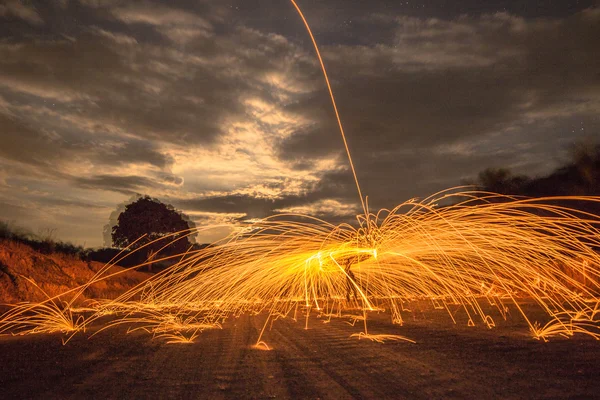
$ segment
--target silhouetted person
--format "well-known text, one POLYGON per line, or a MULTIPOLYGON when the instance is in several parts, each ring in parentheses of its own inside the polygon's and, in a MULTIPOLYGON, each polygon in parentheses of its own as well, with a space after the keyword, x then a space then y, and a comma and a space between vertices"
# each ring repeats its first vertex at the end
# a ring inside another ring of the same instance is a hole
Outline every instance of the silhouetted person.
POLYGON ((356 280, 354 275, 352 271, 351 270, 352 262, 352 258, 349 258, 346 262, 346 264, 344 270, 346 274, 347 297, 347 301, 351 301, 350 300, 351 291, 353 293, 355 298, 359 298, 358 297, 355 284, 356 280))

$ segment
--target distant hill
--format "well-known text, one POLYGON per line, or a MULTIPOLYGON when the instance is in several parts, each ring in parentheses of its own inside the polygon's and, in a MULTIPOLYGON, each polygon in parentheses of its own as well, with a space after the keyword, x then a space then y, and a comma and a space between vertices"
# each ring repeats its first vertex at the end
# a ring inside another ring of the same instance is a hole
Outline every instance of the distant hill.
MULTIPOLYGON (((477 186, 484 191, 509 195, 523 196, 533 198, 559 196, 600 196, 600 145, 590 145, 578 144, 572 152, 572 160, 545 176, 531 178, 524 175, 513 175, 509 169, 503 168, 489 168, 479 173, 477 181, 468 181, 464 183, 477 186)), ((598 215, 600 215, 600 202, 564 202, 556 201, 555 204, 562 205, 598 215)))
MULTIPOLYGON (((31 279, 50 296, 54 296, 84 284, 89 281, 104 264, 92 261, 82 261, 80 257, 61 253, 54 253, 44 254, 23 243, 17 241, 4 239, 0 241, 0 303, 11 304, 23 301, 38 301, 43 300, 47 297, 24 277, 31 279)), ((82 299, 89 298, 114 298, 123 293, 128 289, 149 278, 150 274, 133 270, 128 270, 121 274, 108 280, 96 283, 86 290, 82 299)), ((124 271, 122 267, 115 266, 110 268, 110 273, 124 271)))
POLYGON ((477 182, 464 182, 468 184, 474 184, 487 191, 511 195, 522 195, 530 197, 559 196, 600 196, 600 145, 586 145, 579 143, 572 151, 572 159, 546 176, 532 178, 524 175, 513 175, 508 168, 489 168, 479 173, 477 182))

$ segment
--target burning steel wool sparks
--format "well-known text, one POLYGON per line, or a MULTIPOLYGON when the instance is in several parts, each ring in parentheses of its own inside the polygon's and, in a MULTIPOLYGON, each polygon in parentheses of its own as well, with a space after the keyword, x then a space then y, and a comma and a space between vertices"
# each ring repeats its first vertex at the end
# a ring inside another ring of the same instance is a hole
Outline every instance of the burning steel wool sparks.
POLYGON ((526 320, 533 338, 544 340, 559 335, 568 337, 580 332, 600 340, 600 217, 579 210, 568 204, 599 204, 600 197, 557 197, 537 199, 517 198, 461 188, 444 191, 422 201, 410 200, 392 209, 371 213, 361 191, 327 73, 312 32, 298 5, 291 0, 307 29, 320 63, 364 212, 357 216, 357 227, 347 224, 335 225, 306 215, 284 214, 259 220, 242 232, 234 234, 204 249, 166 258, 177 262, 114 300, 97 301, 86 309, 76 309, 77 300, 90 285, 116 275, 108 272, 118 258, 107 264, 88 284, 42 302, 16 305, 0 318, 0 334, 24 334, 63 332, 69 338, 93 325, 100 326, 93 335, 113 327, 125 325, 129 331, 144 331, 169 343, 186 344, 201 339, 200 332, 209 329, 222 329, 225 321, 246 313, 266 315, 265 323, 256 340, 255 349, 269 350, 267 328, 278 319, 302 320, 308 329, 310 315, 322 316, 324 324, 334 318, 347 319, 362 326, 362 331, 351 336, 378 342, 412 339, 397 335, 368 332, 369 312, 389 312, 391 324, 403 325, 409 303, 426 299, 433 307, 446 310, 454 322, 457 309, 466 315, 468 325, 495 326, 497 321, 488 311, 491 305, 504 320, 511 306, 526 320), (533 321, 522 305, 533 302, 548 315, 545 321, 533 321))
MULTIPOLYGON (((526 321, 534 338, 540 339, 584 333, 600 339, 599 271, 600 221, 599 217, 548 203, 552 200, 600 202, 599 198, 579 197, 536 199, 514 199, 492 194, 465 191, 456 193, 443 193, 421 202, 409 201, 393 209, 359 218, 362 224, 358 229, 346 224, 336 226, 311 217, 280 215, 256 223, 252 232, 236 234, 208 248, 184 255, 176 264, 114 300, 92 304, 93 313, 84 320, 72 304, 84 288, 72 292, 70 301, 61 304, 56 297, 40 303, 18 305, 2 317, 0 331, 25 334, 61 331, 70 335, 79 332, 108 314, 114 317, 99 330, 125 324, 130 331, 144 330, 171 343, 190 343, 205 329, 222 329, 222 322, 245 313, 268 315, 256 345, 268 346, 263 340, 267 325, 278 319, 304 320, 308 328, 308 315, 315 314, 329 319, 336 317, 360 321, 365 329, 355 337, 376 340, 411 340, 400 336, 369 333, 367 326, 369 312, 389 311, 392 324, 403 324, 406 306, 415 300, 428 299, 434 307, 445 309, 454 320, 450 307, 458 306, 467 316, 469 325, 495 326, 496 322, 483 305, 492 305, 505 320, 509 306, 514 306, 526 321), (546 312, 548 321, 531 321, 520 303, 532 300, 546 312), (434 205, 442 199, 456 199, 455 204, 442 207, 434 205)), ((100 271, 94 282, 105 279, 105 271, 100 271)))

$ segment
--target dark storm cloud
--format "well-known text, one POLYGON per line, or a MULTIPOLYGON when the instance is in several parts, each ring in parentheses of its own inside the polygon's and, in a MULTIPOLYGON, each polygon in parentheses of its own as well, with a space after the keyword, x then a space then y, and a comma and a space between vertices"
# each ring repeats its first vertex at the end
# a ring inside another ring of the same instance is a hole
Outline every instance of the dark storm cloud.
POLYGON ((37 199, 43 204, 50 207, 56 207, 72 209, 72 208, 95 209, 105 209, 105 207, 88 201, 83 201, 75 200, 53 197, 45 197, 37 199))
POLYGON ((64 155, 59 144, 49 136, 28 126, 25 122, 20 120, 14 116, 3 114, 0 110, 0 135, 2 138, 2 144, 0 147, 0 157, 15 162, 24 163, 39 167, 50 167, 64 155))
MULTIPOLYGON (((445 182, 456 184, 465 172, 462 164, 481 165, 481 154, 467 154, 442 157, 435 154, 434 149, 480 140, 488 135, 503 135, 512 129, 524 129, 534 121, 559 120, 567 115, 584 118, 596 112, 600 103, 600 59, 595 38, 600 37, 600 10, 587 10, 562 20, 527 20, 503 13, 473 17, 464 16, 452 21, 411 18, 378 18, 380 22, 394 25, 396 33, 391 42, 368 48, 343 46, 323 49, 330 73, 334 78, 334 88, 359 176, 375 199, 405 196, 407 186, 422 194, 410 181, 438 180, 437 187, 445 182), (442 173, 426 165, 444 165, 442 173)), ((291 105, 295 112, 314 117, 319 121, 310 129, 298 132, 280 143, 280 157, 291 162, 320 157, 328 152, 341 153, 342 144, 326 98, 320 97, 291 105)), ((488 163, 501 160, 510 163, 522 150, 515 147, 514 152, 497 159, 488 159, 488 163)), ((564 131, 549 128, 546 140, 553 141, 565 135, 564 131)), ((430 190, 437 185, 424 185, 430 190)))
POLYGON ((114 191, 129 195, 133 195, 142 190, 155 185, 155 182, 145 177, 137 176, 123 176, 103 175, 99 175, 88 178, 75 178, 74 181, 77 187, 98 189, 114 191))
POLYGON ((270 214, 274 208, 274 201, 270 199, 262 199, 247 195, 228 195, 224 196, 218 196, 201 199, 181 200, 174 202, 176 206, 186 210, 210 212, 221 213, 245 213, 250 218, 261 218, 270 214))
MULTIPOLYGON (((211 141, 219 131, 220 116, 227 113, 217 111, 234 109, 234 105, 222 101, 218 104, 207 102, 212 106, 200 108, 181 91, 185 86, 199 84, 194 76, 186 77, 180 82, 173 78, 178 74, 187 74, 182 65, 184 56, 180 54, 165 54, 161 49, 153 48, 144 49, 133 44, 112 42, 103 36, 87 33, 73 41, 67 39, 49 42, 29 42, 17 45, 4 44, 0 48, 0 83, 12 91, 23 91, 50 100, 63 103, 78 101, 87 106, 81 108, 79 118, 101 124, 116 126, 141 138, 177 141, 211 141)), ((206 81, 214 86, 207 91, 207 98, 219 85, 218 81, 206 81)))
MULTIPOLYGON (((362 150, 373 151, 419 145, 434 145, 483 134, 510 126, 533 113, 552 111, 554 106, 571 111, 600 100, 600 55, 596 50, 595 38, 600 37, 600 13, 596 10, 574 16, 566 21, 529 22, 501 14, 451 23, 405 19, 397 21, 398 38, 394 44, 375 49, 329 48, 329 71, 336 81, 334 87, 351 144, 362 150)), ((340 139, 336 135, 323 133, 335 131, 335 121, 329 121, 307 132, 299 132, 282 145, 283 155, 288 154, 292 158, 314 154, 315 145, 333 150, 339 148, 340 139)), ((326 97, 294 105, 296 111, 309 115, 317 115, 319 121, 331 120, 326 97)))
MULTIPOLYGON (((39 210, 32 210, 32 209, 0 200, 0 220, 7 222, 18 232, 23 231, 20 224, 24 221, 31 219, 40 218, 42 214, 39 210)), ((28 232, 28 229, 25 229, 24 232, 28 232)))
POLYGON ((197 143, 209 144, 224 133, 225 121, 234 121, 245 115, 246 109, 242 101, 249 95, 272 97, 266 77, 271 73, 284 71, 290 58, 297 58, 297 51, 281 37, 243 28, 227 27, 226 33, 219 36, 213 35, 210 21, 186 10, 150 3, 91 2, 112 6, 107 8, 110 13, 95 22, 104 26, 81 27, 77 32, 70 28, 69 35, 58 35, 53 39, 8 40, 0 44, 0 85, 14 92, 23 92, 61 103, 79 103, 78 119, 113 126, 139 138, 184 144, 197 143), (174 45, 171 41, 185 44, 184 48, 174 45), (148 30, 155 32, 160 36, 147 35, 148 30))
POLYGON ((125 176, 113 175, 94 175, 90 177, 72 177, 72 182, 78 187, 82 188, 104 190, 118 192, 129 196, 141 193, 146 193, 150 190, 158 188, 173 187, 177 187, 183 185, 183 178, 174 175, 160 172, 150 176, 145 176, 129 175, 125 176))
POLYGON ((132 139, 117 143, 116 146, 102 149, 98 149, 99 152, 96 156, 100 162, 112 165, 118 164, 137 163, 147 163, 162 169, 169 167, 173 164, 174 160, 169 156, 160 152, 156 147, 155 143, 148 141, 132 139))
MULTIPOLYGON (((64 198, 76 208, 77 196, 103 196, 108 205, 138 192, 165 197, 182 210, 263 217, 279 211, 297 209, 335 220, 351 216, 359 202, 324 83, 303 25, 289 2, 276 0, 190 1, 63 0, 54 2, 9 0, 0 4, 0 179, 13 204, 29 195, 33 205, 66 211, 71 205, 53 201, 61 196, 31 194, 44 185, 44 192, 73 190, 74 198, 64 198)), ((585 134, 596 134, 600 128, 600 58, 596 42, 600 34, 600 11, 592 1, 437 1, 305 1, 301 3, 325 58, 361 185, 372 208, 389 207, 414 196, 423 196, 468 179, 489 166, 507 166, 526 173, 546 173, 558 164, 554 154, 585 134)))
MULTIPOLYGON (((0 157, 29 169, 29 174, 33 173, 65 179, 74 179, 80 184, 76 169, 66 167, 67 163, 92 161, 97 165, 106 165, 112 167, 133 163, 146 163, 162 169, 169 167, 173 162, 172 158, 161 153, 155 149, 153 143, 132 139, 110 146, 96 147, 92 140, 86 140, 82 141, 77 138, 71 138, 67 135, 59 135, 54 132, 48 132, 42 129, 38 130, 13 115, 0 114, 0 133, 3 139, 0 148, 0 157)), ((174 184, 181 184, 181 178, 163 172, 158 174, 156 181, 174 184)))
POLYGON ((167 184, 178 186, 183 185, 184 181, 183 178, 170 174, 160 173, 159 175, 158 173, 158 178, 162 183, 167 184))
MULTIPOLYGON (((219 196, 213 196, 197 199, 178 200, 173 199, 174 204, 178 207, 192 211, 200 211, 216 213, 240 213, 247 214, 241 219, 254 218, 263 218, 293 207, 313 205, 323 199, 346 200, 353 195, 356 190, 352 179, 346 171, 325 173, 319 181, 309 187, 301 194, 294 194, 282 195, 275 198, 263 198, 245 194, 234 194, 219 196)), ((335 217, 353 217, 353 213, 339 215, 336 213, 335 217)), ((327 217, 334 217, 333 213, 327 217)))
POLYGON ((15 19, 21 20, 33 25, 42 25, 45 23, 35 8, 29 5, 25 4, 21 1, 17 0, 7 0, 4 4, 0 4, 0 18, 15 19))

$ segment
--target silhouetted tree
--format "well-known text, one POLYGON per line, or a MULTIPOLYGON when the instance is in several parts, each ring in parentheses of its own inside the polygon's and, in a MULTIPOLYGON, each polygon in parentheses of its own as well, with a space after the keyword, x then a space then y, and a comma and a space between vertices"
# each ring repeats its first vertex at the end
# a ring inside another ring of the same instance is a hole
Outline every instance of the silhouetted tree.
POLYGON ((181 213, 175 210, 172 206, 164 204, 159 201, 148 196, 143 196, 125 207, 124 211, 119 215, 117 224, 112 229, 112 239, 114 247, 123 248, 129 246, 132 251, 151 242, 156 241, 143 248, 143 253, 151 262, 160 250, 162 254, 177 254, 185 252, 190 246, 190 242, 186 236, 189 232, 184 232, 194 227, 192 222, 181 213), (166 244, 169 244, 165 249, 161 250, 166 244), (135 242, 143 236, 142 240, 135 242), (182 233, 171 235, 178 232, 182 233))
POLYGON ((496 193, 507 194, 518 194, 522 191, 524 186, 529 182, 529 178, 523 175, 513 176, 509 169, 502 168, 487 168, 487 169, 479 173, 478 180, 479 186, 484 190, 496 193))
MULTIPOLYGON (((520 195, 530 197, 563 196, 600 196, 600 145, 592 141, 581 141, 574 144, 570 149, 570 160, 546 176, 531 178, 524 176, 513 176, 507 168, 489 168, 479 173, 477 184, 481 189, 493 192, 512 195, 520 195)), ((600 215, 600 203, 585 201, 571 201, 553 200, 553 204, 557 204, 587 212, 600 215)))
POLYGON ((598 191, 598 187, 600 184, 600 145, 595 145, 591 143, 583 142, 577 142, 571 150, 573 165, 579 177, 579 182, 585 194, 596 194, 598 191))

